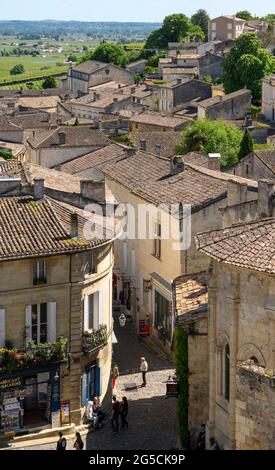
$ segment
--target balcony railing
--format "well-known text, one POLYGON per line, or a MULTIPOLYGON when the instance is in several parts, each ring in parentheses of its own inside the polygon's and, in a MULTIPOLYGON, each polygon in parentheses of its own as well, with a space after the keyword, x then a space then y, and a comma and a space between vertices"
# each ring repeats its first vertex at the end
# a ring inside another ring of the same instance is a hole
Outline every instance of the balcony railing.
POLYGON ((83 352, 87 354, 88 354, 94 351, 103 347, 107 343, 109 335, 107 332, 107 325, 103 324, 101 325, 100 325, 98 329, 88 330, 90 331, 85 331, 82 336, 82 342, 83 352))

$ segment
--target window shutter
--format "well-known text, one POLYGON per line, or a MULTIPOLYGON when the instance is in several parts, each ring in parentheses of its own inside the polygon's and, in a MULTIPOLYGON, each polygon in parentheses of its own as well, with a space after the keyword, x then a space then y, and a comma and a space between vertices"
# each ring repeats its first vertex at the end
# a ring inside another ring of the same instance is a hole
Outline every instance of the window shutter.
POLYGON ((90 296, 86 295, 84 297, 84 316, 83 327, 84 331, 88 330, 89 324, 89 297, 90 296))
POLYGON ((102 392, 101 381, 102 383, 101 376, 101 368, 97 366, 95 366, 95 392, 96 396, 101 396, 102 392))
POLYGON ((89 401, 89 397, 87 395, 87 375, 85 372, 82 377, 82 405, 85 406, 86 406, 88 401, 89 401))
POLYGON ((93 304, 94 310, 93 323, 93 327, 94 329, 98 329, 99 325, 99 314, 100 316, 99 309, 99 292, 97 292, 93 294, 93 304))
POLYGON ((28 305, 26 306, 25 315, 25 321, 26 339, 26 346, 27 348, 28 344, 32 339, 32 305, 28 305))
POLYGON ((56 302, 48 302, 47 307, 47 342, 48 342, 52 343, 56 341, 56 302))
POLYGON ((104 321, 103 308, 103 291, 100 290, 98 293, 98 311, 99 325, 101 325, 103 323, 107 324, 107 321, 104 321))
POLYGON ((131 252, 131 272, 132 276, 135 276, 136 272, 136 254, 135 250, 132 249, 131 252))
POLYGON ((5 347, 5 309, 0 309, 0 347, 5 347))
POLYGON ((123 244, 123 262, 124 268, 126 268, 128 263, 127 262, 128 260, 127 259, 128 255, 127 250, 127 242, 124 241, 123 244))

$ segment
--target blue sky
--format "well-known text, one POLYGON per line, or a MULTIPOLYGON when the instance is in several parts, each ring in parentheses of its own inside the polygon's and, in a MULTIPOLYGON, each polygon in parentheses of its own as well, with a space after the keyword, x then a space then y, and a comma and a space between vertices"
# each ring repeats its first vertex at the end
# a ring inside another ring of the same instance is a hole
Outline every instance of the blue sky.
POLYGON ((212 18, 221 14, 233 14, 240 10, 247 9, 253 14, 263 15, 267 13, 271 13, 275 11, 274 4, 274 0, 266 0, 262 1, 256 0, 232 0, 228 3, 221 0, 196 0, 192 2, 181 0, 110 0, 48 0, 44 1, 34 0, 12 0, 11 2, 5 1, 1 1, 1 20, 7 19, 38 20, 44 19, 100 21, 160 21, 167 15, 178 12, 184 13, 188 16, 192 15, 197 9, 202 8, 206 9, 212 18))

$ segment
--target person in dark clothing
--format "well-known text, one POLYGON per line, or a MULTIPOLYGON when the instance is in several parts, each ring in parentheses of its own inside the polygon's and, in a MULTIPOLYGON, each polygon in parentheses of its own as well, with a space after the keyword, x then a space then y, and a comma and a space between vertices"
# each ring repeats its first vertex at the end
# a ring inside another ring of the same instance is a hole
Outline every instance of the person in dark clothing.
POLYGON ((112 399, 112 414, 111 423, 113 430, 114 434, 118 432, 119 424, 120 404, 118 400, 117 400, 116 396, 113 396, 112 399))
POLYGON ((201 427, 201 430, 198 436, 197 443, 197 447, 196 445, 197 450, 205 450, 205 427, 204 423, 201 427))
POLYGON ((65 451, 66 449, 67 442, 65 436, 64 438, 62 432, 59 432, 59 440, 57 441, 57 445, 56 450, 61 451, 65 451))
POLYGON ((122 428, 124 428, 126 424, 127 428, 128 428, 128 420, 127 422, 126 417, 128 413, 128 402, 126 397, 123 397, 120 409, 120 413, 122 425, 122 428))
POLYGON ((84 446, 84 444, 82 440, 81 436, 79 432, 77 432, 75 436, 76 436, 76 440, 73 447, 76 449, 74 450, 83 450, 84 446))

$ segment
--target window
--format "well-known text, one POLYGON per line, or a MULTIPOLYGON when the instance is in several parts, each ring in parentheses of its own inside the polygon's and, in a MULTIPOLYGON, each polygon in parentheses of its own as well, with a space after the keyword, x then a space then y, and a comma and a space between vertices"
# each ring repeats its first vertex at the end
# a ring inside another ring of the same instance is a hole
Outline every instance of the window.
POLYGON ((84 330, 95 329, 97 330, 99 328, 100 320, 100 293, 99 291, 92 294, 86 296, 84 300, 84 330))
POLYGON ((229 344, 226 344, 225 348, 224 349, 224 398, 229 401, 230 395, 230 349, 229 344))
POLYGON ((249 166, 250 165, 246 164, 246 175, 248 175, 249 171, 249 166))
POLYGON ((159 259, 161 258, 161 224, 160 224, 156 222, 154 224, 154 231, 153 235, 154 239, 153 252, 153 256, 154 256, 159 259))
POLYGON ((32 340, 37 344, 42 343, 46 343, 47 341, 47 303, 44 303, 40 304, 32 305, 32 318, 31 322, 32 332, 32 340))
POLYGON ((216 22, 213 22, 211 26, 212 31, 216 31, 216 22))
POLYGON ((100 396, 102 392, 101 389, 101 368, 95 365, 91 365, 89 366, 88 366, 86 371, 82 378, 82 405, 86 405, 89 400, 93 400, 95 396, 100 396))
POLYGON ((154 325, 155 329, 163 328, 165 330, 167 337, 168 340, 171 340, 172 326, 172 319, 171 314, 170 303, 168 299, 167 299, 156 290, 155 291, 155 312, 154 325))
POLYGON ((87 273, 89 274, 93 274, 97 272, 97 260, 96 253, 88 253, 87 258, 87 273))
MULTIPOLYGON (((232 30, 232 23, 228 23, 227 25, 227 29, 230 30, 232 30)), ((237 26, 237 28, 238 28, 238 27, 237 26)))
POLYGON ((33 285, 45 284, 47 282, 46 277, 46 265, 45 261, 41 260, 33 262, 33 285))

